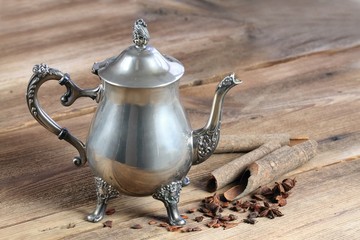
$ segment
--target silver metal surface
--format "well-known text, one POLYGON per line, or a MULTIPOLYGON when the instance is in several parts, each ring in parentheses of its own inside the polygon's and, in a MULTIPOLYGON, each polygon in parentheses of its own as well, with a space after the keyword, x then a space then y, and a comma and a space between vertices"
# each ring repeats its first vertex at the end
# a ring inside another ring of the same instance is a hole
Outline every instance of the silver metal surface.
POLYGON ((119 192, 106 182, 102 179, 98 177, 95 177, 96 190, 97 196, 97 204, 95 209, 93 213, 87 216, 87 220, 91 222, 98 222, 103 219, 106 210, 107 204, 109 199, 113 198, 118 197, 119 193, 119 192))
POLYGON ((169 223, 172 225, 185 225, 186 221, 182 218, 178 210, 178 201, 179 203, 180 192, 182 188, 182 181, 175 181, 177 182, 172 182, 156 190, 152 197, 163 202, 167 211, 167 214, 169 219, 169 223))
POLYGON ((135 24, 134 29, 134 36, 136 44, 125 49, 119 56, 110 58, 100 63, 95 63, 93 71, 97 73, 102 80, 113 85, 131 88, 151 88, 162 87, 173 83, 180 79, 184 72, 184 67, 179 61, 172 57, 163 55, 153 47, 145 44, 148 40, 145 32, 147 32, 146 25, 143 20, 138 20, 135 24), (142 23, 137 24, 138 21, 142 23))
POLYGON ((135 21, 133 29, 133 42, 134 42, 136 47, 141 48, 147 47, 146 46, 150 39, 150 35, 147 28, 147 25, 143 19, 139 19, 135 21))
POLYGON ((104 94, 90 128, 87 144, 87 155, 89 163, 95 174, 125 194, 137 196, 150 195, 163 184, 180 180, 185 176, 191 167, 193 150, 192 145, 192 131, 180 102, 178 92, 178 81, 165 87, 134 89, 115 86, 104 82, 104 94))
POLYGON ((69 75, 63 73, 44 64, 35 65, 28 87, 26 96, 29 109, 34 118, 42 125, 61 139, 65 139, 79 151, 81 157, 76 157, 74 161, 75 165, 83 165, 87 159, 96 178, 98 202, 94 213, 88 216, 88 220, 94 222, 101 220, 104 214, 108 199, 120 193, 135 196, 144 196, 151 195, 165 203, 170 223, 174 225, 182 225, 186 223, 180 216, 177 207, 181 187, 190 183, 186 176, 192 164, 198 164, 209 158, 218 144, 220 132, 222 107, 226 93, 233 87, 241 82, 232 74, 224 78, 219 84, 216 90, 209 120, 203 128, 193 131, 190 125, 179 99, 179 79, 184 73, 183 65, 175 59, 161 54, 154 48, 148 45, 149 37, 146 23, 141 19, 135 22, 133 33, 135 45, 128 48, 119 55, 94 64, 92 71, 100 77, 102 83, 98 88, 83 90, 70 80, 69 75), (86 146, 48 116, 40 106, 37 97, 38 90, 42 84, 49 80, 58 80, 60 85, 66 85, 67 91, 61 99, 62 105, 69 106, 78 98, 86 96, 96 100, 99 104, 89 130, 86 146))
POLYGON ((38 91, 42 84, 50 80, 58 80, 59 84, 63 85, 67 88, 67 92, 61 97, 61 103, 65 106, 70 106, 78 97, 89 97, 93 99, 99 100, 101 90, 101 86, 93 89, 81 89, 73 82, 71 80, 69 75, 65 74, 58 70, 53 68, 49 68, 48 65, 42 63, 34 66, 33 69, 33 75, 30 80, 27 89, 26 98, 29 110, 33 117, 43 126, 48 130, 58 136, 61 141, 63 139, 73 145, 78 151, 80 156, 74 157, 73 161, 75 165, 80 166, 86 162, 85 145, 80 140, 75 137, 65 128, 63 128, 47 115, 40 105, 37 96, 38 91))

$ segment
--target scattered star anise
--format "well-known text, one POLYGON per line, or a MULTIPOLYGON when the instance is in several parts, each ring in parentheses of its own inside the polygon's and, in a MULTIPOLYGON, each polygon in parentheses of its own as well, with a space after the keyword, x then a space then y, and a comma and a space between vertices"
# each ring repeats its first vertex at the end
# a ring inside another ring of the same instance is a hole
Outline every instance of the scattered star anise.
POLYGON ((157 221, 153 220, 152 220, 148 221, 149 226, 150 225, 154 225, 157 224, 157 221))
POLYGON ((106 227, 112 228, 112 221, 108 220, 107 222, 106 220, 103 224, 104 229, 106 227))
POLYGON ((197 216, 197 218, 196 216, 194 220, 197 222, 202 222, 204 218, 204 216, 197 216))
POLYGON ((105 213, 107 215, 111 215, 115 213, 115 209, 113 208, 109 208, 111 209, 107 209, 105 213))
POLYGON ((287 204, 287 200, 286 199, 288 195, 289 194, 284 193, 284 194, 279 195, 275 197, 275 199, 278 205, 279 206, 281 207, 286 205, 287 204))
POLYGON ((254 211, 255 212, 252 212, 248 215, 246 219, 243 219, 244 224, 245 223, 252 224, 252 225, 256 223, 255 217, 256 219, 259 215, 259 213, 254 211))
POLYGON ((273 204, 271 206, 268 202, 264 202, 264 205, 260 213, 259 214, 260 217, 267 217, 271 219, 276 218, 274 217, 279 217, 283 216, 283 215, 279 209, 278 210, 278 206, 273 204))
POLYGON ((187 213, 192 213, 196 212, 197 209, 196 208, 192 208, 188 210, 187 209, 187 213))
POLYGON ((282 182, 282 184, 286 192, 290 191, 295 185, 297 181, 296 181, 295 177, 294 179, 292 179, 286 178, 288 179, 284 179, 282 182))
POLYGON ((139 224, 135 224, 130 227, 132 229, 142 229, 143 227, 139 224))
POLYGON ((166 227, 167 231, 171 232, 175 232, 183 228, 181 227, 183 226, 172 226, 170 225, 166 227))
POLYGON ((201 228, 197 226, 198 227, 188 227, 184 229, 181 230, 182 233, 187 232, 202 231, 202 229, 201 228))
POLYGON ((214 195, 204 198, 204 200, 202 202, 202 207, 198 209, 201 212, 206 216, 213 218, 220 216, 220 213, 223 212, 223 208, 227 208, 229 205, 229 203, 221 201, 220 196, 220 195, 215 193, 214 195))

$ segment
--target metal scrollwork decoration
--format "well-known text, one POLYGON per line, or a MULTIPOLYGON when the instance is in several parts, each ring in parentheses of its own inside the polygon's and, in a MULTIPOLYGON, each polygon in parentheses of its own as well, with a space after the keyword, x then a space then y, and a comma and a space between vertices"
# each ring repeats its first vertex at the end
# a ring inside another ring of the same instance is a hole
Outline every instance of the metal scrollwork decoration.
POLYGON ((181 181, 175 181, 161 187, 153 194, 153 198, 159 200, 163 202, 167 211, 169 219, 169 223, 172 225, 184 225, 186 222, 181 216, 178 210, 177 204, 178 204, 183 182, 181 181))
POLYGON ((93 213, 89 215, 88 214, 87 220, 91 222, 96 222, 100 221, 104 217, 106 209, 108 202, 109 199, 118 197, 119 196, 119 192, 109 184, 101 178, 99 177, 95 177, 96 190, 97 198, 97 204, 95 209, 93 213))
POLYGON ((182 181, 178 181, 174 182, 171 182, 171 183, 160 188, 157 192, 153 194, 153 197, 158 200, 160 200, 166 203, 177 203, 179 202, 179 198, 180 192, 182 188, 182 181))
POLYGON ((51 68, 46 64, 43 63, 33 66, 33 75, 30 79, 27 90, 26 98, 29 110, 36 120, 49 131, 58 136, 59 139, 63 139, 73 145, 78 151, 80 156, 76 156, 73 160, 73 163, 77 166, 85 165, 86 159, 85 144, 75 137, 66 129, 57 124, 40 106, 37 96, 38 91, 42 84, 50 80, 57 80, 60 85, 64 85, 67 89, 66 93, 61 98, 61 103, 65 106, 70 106, 78 97, 89 97, 93 99, 98 99, 100 95, 101 86, 93 89, 81 89, 71 80, 69 75, 53 68, 51 68))
POLYGON ((200 161, 206 160, 206 159, 210 157, 215 150, 217 146, 219 140, 220 132, 220 126, 214 131, 212 131, 208 130, 205 134, 201 135, 198 139, 198 156, 200 161))

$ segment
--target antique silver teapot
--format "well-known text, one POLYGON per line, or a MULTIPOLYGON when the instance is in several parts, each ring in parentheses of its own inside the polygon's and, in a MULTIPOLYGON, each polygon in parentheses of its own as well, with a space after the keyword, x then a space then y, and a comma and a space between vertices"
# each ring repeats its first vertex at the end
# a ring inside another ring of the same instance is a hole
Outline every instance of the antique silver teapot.
POLYGON ((203 128, 196 130, 192 130, 179 99, 179 80, 184 72, 184 67, 179 61, 172 57, 164 55, 148 44, 149 40, 149 35, 146 24, 141 18, 134 23, 133 34, 133 44, 119 55, 94 64, 92 72, 100 77, 101 82, 99 86, 93 89, 81 89, 71 80, 69 75, 44 64, 34 65, 33 74, 28 85, 26 97, 28 107, 33 117, 43 126, 50 131, 71 144, 78 150, 79 154, 73 161, 76 166, 82 166, 87 160, 95 176, 98 202, 95 211, 86 219, 95 223, 103 218, 108 200, 120 193, 133 196, 145 196, 150 195, 163 202, 166 208, 170 225, 185 225, 185 220, 180 216, 177 205, 181 188, 189 183, 187 176, 191 166, 203 162, 211 156, 218 144, 220 131, 222 106, 225 95, 229 89, 242 82, 232 74, 224 78, 219 84, 216 90, 209 120, 203 128), (39 104, 37 93, 41 85, 48 80, 56 80, 67 88, 66 92, 61 98, 61 103, 65 106, 70 106, 78 97, 89 97, 99 103, 90 128, 86 144, 82 142, 71 134, 67 129, 60 126, 46 114, 39 104))

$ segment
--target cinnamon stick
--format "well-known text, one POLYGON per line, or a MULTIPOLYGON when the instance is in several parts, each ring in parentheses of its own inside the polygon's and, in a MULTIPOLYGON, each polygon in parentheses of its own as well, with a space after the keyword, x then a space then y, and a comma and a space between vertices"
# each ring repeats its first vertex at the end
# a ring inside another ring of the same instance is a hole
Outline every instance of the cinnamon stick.
POLYGON ((208 182, 207 187, 210 192, 216 191, 216 190, 221 188, 234 181, 239 177, 239 174, 243 172, 247 167, 250 164, 270 153, 276 149, 280 148, 281 144, 277 142, 269 142, 264 144, 258 148, 242 156, 237 158, 221 167, 215 170, 211 174, 212 176, 208 182))
POLYGON ((219 143, 214 153, 220 153, 243 152, 248 152, 257 148, 266 143, 271 142, 277 142, 281 144, 281 146, 290 144, 290 134, 257 134, 259 135, 253 134, 244 134, 242 135, 222 135, 220 138, 219 143))
POLYGON ((240 180, 238 185, 230 189, 224 193, 224 197, 229 201, 233 201, 235 199, 240 198, 250 193, 259 187, 265 185, 284 174, 293 170, 307 162, 315 156, 317 147, 317 142, 309 139, 308 141, 298 144, 292 147, 284 146, 276 150, 262 158, 251 164, 244 173, 240 180))

